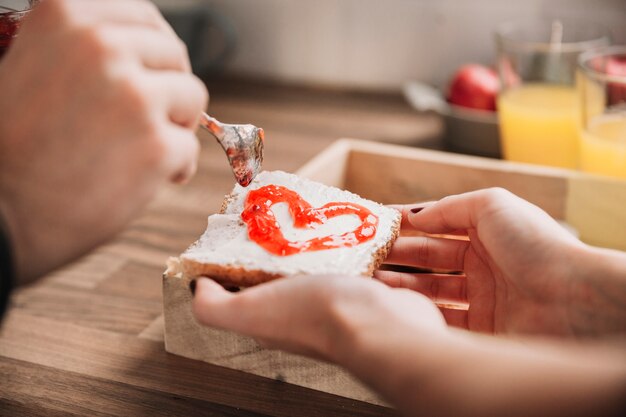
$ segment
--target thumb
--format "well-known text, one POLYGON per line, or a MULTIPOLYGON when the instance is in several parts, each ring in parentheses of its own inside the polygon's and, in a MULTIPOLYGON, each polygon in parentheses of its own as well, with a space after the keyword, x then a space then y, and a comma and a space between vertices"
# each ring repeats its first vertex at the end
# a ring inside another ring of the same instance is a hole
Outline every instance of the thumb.
POLYGON ((481 198, 479 194, 475 193, 468 193, 459 195, 449 196, 437 202, 421 207, 417 207, 407 213, 407 222, 415 229, 431 234, 453 234, 461 230, 465 230, 476 227, 477 221, 477 209, 480 205, 479 201, 481 198))
POLYGON ((232 304, 233 294, 224 289, 221 285, 210 279, 202 277, 191 282, 190 286, 194 295, 192 306, 192 311, 194 316, 198 322, 204 325, 218 327, 224 327, 224 324, 230 322, 229 318, 232 313, 232 304))

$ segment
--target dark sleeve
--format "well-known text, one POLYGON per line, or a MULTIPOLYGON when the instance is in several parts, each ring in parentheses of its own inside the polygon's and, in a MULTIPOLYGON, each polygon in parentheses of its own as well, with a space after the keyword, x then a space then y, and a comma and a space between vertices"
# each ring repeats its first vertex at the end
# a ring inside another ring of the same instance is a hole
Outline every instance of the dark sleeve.
POLYGON ((2 318, 6 310, 9 300, 10 293, 13 287, 14 275, 11 245, 8 234, 8 231, 1 217, 0 218, 0 321, 2 318))

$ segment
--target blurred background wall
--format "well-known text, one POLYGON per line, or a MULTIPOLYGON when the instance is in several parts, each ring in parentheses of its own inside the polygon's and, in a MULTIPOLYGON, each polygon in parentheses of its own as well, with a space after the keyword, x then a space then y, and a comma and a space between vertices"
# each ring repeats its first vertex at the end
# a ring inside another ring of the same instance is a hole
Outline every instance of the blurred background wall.
MULTIPOLYGON (((606 25, 612 32, 614 43, 626 44, 626 0, 314 0, 154 0, 165 8, 181 8, 200 3, 232 22, 237 38, 236 47, 225 64, 225 71, 239 75, 306 84, 391 90, 397 89, 407 80, 416 79, 436 85, 443 85, 457 67, 466 62, 492 63, 494 58, 493 32, 499 23, 512 19, 530 17, 548 17, 581 18, 606 25)), ((213 49, 219 48, 214 42, 221 37, 213 34, 213 49)))

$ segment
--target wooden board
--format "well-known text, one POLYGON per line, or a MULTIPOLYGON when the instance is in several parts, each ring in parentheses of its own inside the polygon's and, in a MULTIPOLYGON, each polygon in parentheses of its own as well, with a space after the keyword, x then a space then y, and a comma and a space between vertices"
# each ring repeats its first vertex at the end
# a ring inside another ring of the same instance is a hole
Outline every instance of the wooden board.
POLYGON ((347 189, 364 197, 384 204, 397 203, 409 203, 436 200, 448 195, 461 193, 488 187, 502 187, 539 206, 556 219, 564 221, 578 231, 583 241, 598 246, 626 250, 626 181, 581 173, 576 171, 523 164, 491 159, 349 139, 343 139, 335 143, 300 169, 299 174, 308 178, 347 189))
MULTIPOLYGON (((0 328, 0 416, 170 416, 339 417, 392 416, 397 414, 386 408, 167 353, 164 348, 163 333, 162 271, 167 258, 184 250, 205 227, 207 214, 219 210, 223 197, 233 186, 234 180, 223 151, 213 138, 202 135, 197 175, 187 185, 165 185, 152 204, 118 236, 89 255, 12 294, 11 307, 0 328)), ((247 84, 240 81, 229 83, 220 80, 211 85, 211 114, 224 121, 252 123, 263 127, 267 133, 265 168, 294 171, 340 137, 350 133, 373 139, 399 140, 401 135, 421 146, 437 117, 417 114, 400 97, 384 97, 286 87, 247 84)))
MULTIPOLYGON (((626 249, 626 186, 626 182, 582 174, 574 171, 532 166, 501 161, 357 140, 343 139, 335 143, 309 162, 298 171, 299 175, 330 185, 347 189, 364 197, 383 203, 405 203, 435 200, 445 196, 488 187, 503 187, 540 206, 555 218, 564 221, 576 229, 585 241, 602 246, 626 249)), ((171 353, 334 394, 375 404, 383 404, 381 400, 342 370, 332 365, 293 355, 262 349, 251 339, 228 332, 205 328, 195 323, 190 310, 191 297, 186 279, 179 277, 165 277, 163 282, 166 350, 171 353)))

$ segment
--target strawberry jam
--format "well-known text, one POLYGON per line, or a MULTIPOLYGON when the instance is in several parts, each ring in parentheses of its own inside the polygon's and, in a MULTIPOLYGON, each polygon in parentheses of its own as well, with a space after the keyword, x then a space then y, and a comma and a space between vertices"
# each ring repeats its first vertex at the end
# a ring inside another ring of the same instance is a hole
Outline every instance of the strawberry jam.
POLYGON ((276 185, 268 185, 255 190, 249 191, 241 217, 248 227, 248 235, 250 239, 272 254, 280 256, 287 256, 305 252, 355 246, 374 238, 377 229, 378 219, 370 210, 358 204, 343 202, 332 202, 318 208, 314 208, 297 193, 285 187, 276 185), (273 205, 279 203, 287 203, 296 228, 307 229, 315 228, 333 217, 345 215, 356 215, 362 223, 355 230, 339 235, 331 235, 319 237, 304 241, 290 241, 285 238, 274 214, 271 209, 273 205))
POLYGON ((0 14, 0 59, 4 56, 19 27, 19 20, 15 17, 7 13, 2 13, 4 14, 0 14))
POLYGON ((29 11, 31 7, 35 6, 38 0, 15 0, 11 2, 8 2, 11 7, 7 5, 0 5, 0 59, 4 56, 14 38, 15 38, 19 30, 22 19, 29 11))

